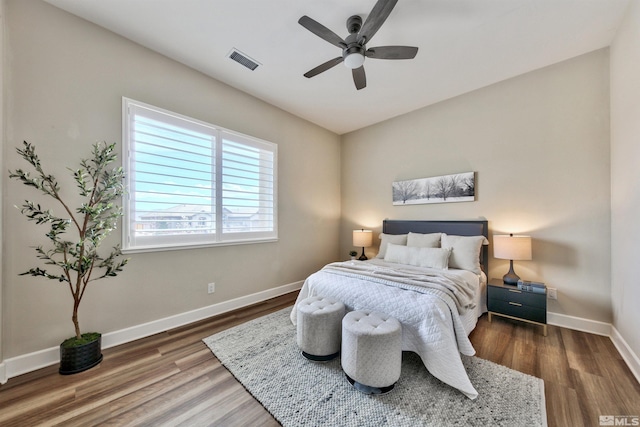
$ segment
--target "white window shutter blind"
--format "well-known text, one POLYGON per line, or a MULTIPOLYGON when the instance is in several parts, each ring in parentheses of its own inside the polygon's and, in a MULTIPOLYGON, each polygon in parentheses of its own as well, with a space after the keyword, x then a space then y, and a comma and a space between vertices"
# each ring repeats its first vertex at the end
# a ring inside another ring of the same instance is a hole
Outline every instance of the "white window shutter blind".
POLYGON ((277 238, 276 202, 276 145, 271 143, 221 129, 214 126, 124 98, 126 156, 125 161, 130 195, 125 201, 124 249, 139 250, 250 242, 277 238))
POLYGON ((221 140, 221 182, 222 190, 220 207, 223 211, 222 215, 225 220, 222 230, 223 240, 229 236, 239 238, 239 232, 249 236, 258 236, 275 232, 275 151, 272 146, 255 141, 251 141, 239 135, 223 132, 221 140))

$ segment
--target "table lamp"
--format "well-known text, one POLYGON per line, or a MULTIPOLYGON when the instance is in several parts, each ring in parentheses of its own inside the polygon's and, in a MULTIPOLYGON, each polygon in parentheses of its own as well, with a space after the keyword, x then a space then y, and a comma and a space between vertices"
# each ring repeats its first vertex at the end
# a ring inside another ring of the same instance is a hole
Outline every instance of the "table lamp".
POLYGON ((494 257, 500 259, 506 259, 510 260, 510 268, 507 274, 503 275, 503 283, 515 286, 520 278, 514 271, 513 266, 513 260, 532 260, 531 240, 531 236, 511 235, 493 235, 493 241, 494 257))
POLYGON ((366 230, 362 229, 360 230, 353 230, 353 246, 362 247, 362 253, 358 260, 365 260, 369 259, 365 256, 364 248, 372 246, 372 230, 366 230))

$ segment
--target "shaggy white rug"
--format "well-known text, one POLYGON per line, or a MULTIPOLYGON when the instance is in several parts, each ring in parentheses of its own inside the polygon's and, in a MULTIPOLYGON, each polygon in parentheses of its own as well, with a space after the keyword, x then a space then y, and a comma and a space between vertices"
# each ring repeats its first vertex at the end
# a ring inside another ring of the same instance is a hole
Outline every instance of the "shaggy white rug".
POLYGON ((463 361, 472 383, 479 393, 479 398, 471 400, 458 391, 434 378, 426 369, 417 354, 404 352, 401 376, 393 391, 384 395, 364 395, 348 383, 341 369, 339 358, 323 363, 309 361, 300 354, 296 344, 296 331, 289 319, 290 307, 216 334, 203 340, 221 362, 256 399, 284 426, 421 426, 546 426, 546 413, 544 399, 544 384, 542 380, 476 357, 463 357, 463 361))

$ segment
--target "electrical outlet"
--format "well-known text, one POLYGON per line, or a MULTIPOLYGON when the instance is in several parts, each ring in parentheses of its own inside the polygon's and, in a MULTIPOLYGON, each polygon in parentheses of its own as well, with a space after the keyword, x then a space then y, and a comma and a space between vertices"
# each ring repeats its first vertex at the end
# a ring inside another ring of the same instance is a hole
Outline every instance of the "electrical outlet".
POLYGON ((557 300, 557 289, 555 288, 547 288, 548 298, 549 299, 553 300, 557 300))
POLYGON ((215 292, 215 283, 213 282, 208 284, 208 293, 210 294, 215 292))

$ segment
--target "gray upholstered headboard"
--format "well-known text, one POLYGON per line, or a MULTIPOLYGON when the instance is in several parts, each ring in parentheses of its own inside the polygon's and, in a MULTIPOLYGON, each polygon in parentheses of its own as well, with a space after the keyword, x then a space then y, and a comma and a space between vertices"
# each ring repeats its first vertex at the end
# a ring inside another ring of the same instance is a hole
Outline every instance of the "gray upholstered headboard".
MULTIPOLYGON (((488 240, 488 220, 452 221, 407 220, 384 220, 382 232, 386 234, 404 234, 409 232, 424 233, 422 234, 441 232, 452 235, 471 236, 484 235, 488 240)), ((489 254, 487 245, 483 245, 480 261, 484 272, 488 275, 488 264, 489 254)))

